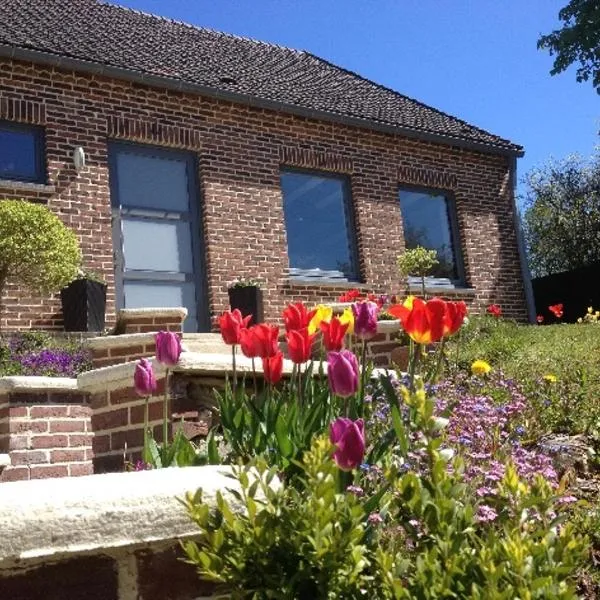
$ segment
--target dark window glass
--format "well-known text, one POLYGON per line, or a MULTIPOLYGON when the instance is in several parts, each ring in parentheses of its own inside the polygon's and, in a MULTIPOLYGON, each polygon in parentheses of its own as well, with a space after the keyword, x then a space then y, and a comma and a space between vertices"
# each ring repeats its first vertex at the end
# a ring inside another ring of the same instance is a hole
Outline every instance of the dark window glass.
POLYGON ((346 180, 342 178, 292 171, 286 171, 281 173, 281 183, 283 197, 290 267, 296 270, 313 270, 326 271, 325 277, 343 277, 349 280, 356 280, 358 275, 356 264, 352 222, 350 211, 350 203, 349 192, 346 180))
POLYGON ((412 249, 418 246, 430 249, 436 250, 439 263, 431 273, 433 277, 447 278, 456 281, 461 279, 457 259, 457 247, 451 220, 449 200, 443 195, 432 192, 407 190, 403 189, 399 194, 404 227, 405 244, 407 249, 412 249))
POLYGON ((43 149, 41 129, 13 124, 0 123, 0 179, 14 180, 40 183, 44 182, 43 167, 43 149))

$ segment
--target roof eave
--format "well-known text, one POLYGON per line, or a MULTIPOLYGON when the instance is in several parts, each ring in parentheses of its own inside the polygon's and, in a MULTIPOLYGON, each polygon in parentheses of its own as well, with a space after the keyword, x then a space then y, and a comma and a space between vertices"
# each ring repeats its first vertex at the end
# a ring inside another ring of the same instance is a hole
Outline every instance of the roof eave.
POLYGON ((366 119, 336 114, 331 112, 313 109, 257 97, 247 94, 219 89, 162 76, 149 74, 104 64, 6 44, 0 44, 0 57, 26 61, 65 69, 140 83, 150 86, 191 93, 255 107, 284 112, 307 118, 338 123, 381 132, 399 135, 409 138, 458 147, 469 150, 492 154, 520 157, 525 154, 521 146, 506 147, 405 127, 395 126, 366 119))

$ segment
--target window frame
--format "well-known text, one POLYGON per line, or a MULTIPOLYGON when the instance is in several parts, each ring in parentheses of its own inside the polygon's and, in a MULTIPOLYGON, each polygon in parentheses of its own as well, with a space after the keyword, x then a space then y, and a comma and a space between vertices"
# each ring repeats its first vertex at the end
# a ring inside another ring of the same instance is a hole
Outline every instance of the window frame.
MULTIPOLYGON (((455 194, 452 190, 411 184, 405 184, 399 183, 397 191, 397 199, 400 210, 400 216, 402 224, 403 235, 406 250, 406 241, 404 237, 405 225, 400 196, 401 192, 405 191, 444 197, 446 204, 446 210, 457 275, 457 279, 450 279, 453 288, 463 288, 467 287, 467 283, 466 270, 463 255, 463 242, 458 217, 458 212, 455 194)), ((446 279, 430 276, 425 278, 425 281, 437 282, 446 279)))
POLYGON ((282 177, 285 173, 300 174, 334 180, 341 182, 344 214, 347 230, 347 239, 349 250, 349 257, 352 262, 353 272, 350 277, 331 278, 325 275, 321 276, 311 273, 312 269, 300 269, 289 265, 290 269, 302 272, 297 274, 290 273, 290 279, 304 283, 312 281, 321 283, 325 282, 338 283, 362 283, 362 271, 359 252, 351 179, 350 174, 325 171, 317 169, 281 165, 279 171, 279 181, 284 217, 284 226, 286 233, 286 243, 289 262, 289 246, 287 242, 287 230, 285 212, 285 201, 282 183, 282 177))
POLYGON ((47 182, 45 135, 44 128, 40 126, 3 120, 0 120, 0 130, 32 134, 34 145, 34 158, 35 178, 14 176, 4 177, 0 174, 0 181, 14 181, 37 184, 47 184, 47 182))

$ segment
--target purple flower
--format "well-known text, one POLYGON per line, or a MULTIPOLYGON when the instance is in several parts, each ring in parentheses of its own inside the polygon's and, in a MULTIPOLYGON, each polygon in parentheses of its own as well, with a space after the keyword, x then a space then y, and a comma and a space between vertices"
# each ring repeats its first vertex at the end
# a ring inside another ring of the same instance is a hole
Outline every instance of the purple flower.
POLYGON ((340 417, 330 424, 330 442, 336 446, 333 457, 339 468, 345 471, 349 471, 356 468, 362 464, 365 452, 364 422, 361 418, 355 421, 345 417, 340 417))
POLYGON ((481 523, 490 522, 494 521, 498 516, 497 512, 491 507, 487 505, 479 505, 476 516, 476 520, 481 523))
POLYGON ((377 334, 377 317, 378 307, 376 303, 368 301, 353 304, 352 309, 355 321, 354 322, 354 332, 357 337, 364 340, 372 339, 377 334))
POLYGON ((359 381, 359 367, 357 358, 350 350, 342 350, 339 352, 329 352, 327 358, 327 370, 329 385, 332 394, 345 398, 351 396, 357 392, 359 381))
POLYGON ((377 525, 382 523, 383 519, 379 513, 374 512, 369 515, 368 519, 368 523, 372 525, 377 525))
POLYGON ((155 334, 156 350, 156 357, 159 362, 168 367, 174 366, 178 363, 180 355, 182 351, 181 342, 179 335, 173 332, 166 331, 162 331, 155 334))
POLYGON ((151 395, 157 390, 157 384, 152 365, 147 359, 141 358, 136 365, 134 373, 134 386, 136 393, 140 396, 146 397, 151 395))

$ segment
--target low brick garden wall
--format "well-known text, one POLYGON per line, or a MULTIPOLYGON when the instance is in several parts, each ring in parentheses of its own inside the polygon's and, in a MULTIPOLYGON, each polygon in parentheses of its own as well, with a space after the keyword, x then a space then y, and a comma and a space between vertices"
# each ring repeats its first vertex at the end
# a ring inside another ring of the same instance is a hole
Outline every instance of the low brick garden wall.
POLYGON ((16 600, 209 600, 214 586, 199 579, 193 567, 181 561, 183 554, 178 542, 197 535, 197 529, 178 500, 202 487, 204 501, 215 506, 217 491, 221 492, 234 509, 239 505, 229 491, 238 485, 228 475, 228 467, 190 467, 185 468, 6 483, 1 486, 0 503, 0 598, 16 600))

